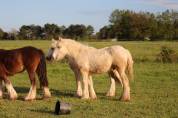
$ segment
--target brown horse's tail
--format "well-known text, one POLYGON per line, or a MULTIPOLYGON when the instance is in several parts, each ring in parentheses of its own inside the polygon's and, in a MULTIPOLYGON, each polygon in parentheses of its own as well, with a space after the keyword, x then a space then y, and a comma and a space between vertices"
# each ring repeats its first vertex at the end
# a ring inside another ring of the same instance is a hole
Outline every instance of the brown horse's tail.
POLYGON ((130 80, 133 80, 134 79, 133 68, 133 63, 134 63, 131 55, 129 51, 128 61, 127 64, 128 62, 127 69, 128 75, 130 80))
POLYGON ((37 68, 37 73, 40 83, 40 88, 43 87, 48 87, 47 73, 46 65, 45 56, 43 52, 41 51, 42 52, 40 62, 37 68))

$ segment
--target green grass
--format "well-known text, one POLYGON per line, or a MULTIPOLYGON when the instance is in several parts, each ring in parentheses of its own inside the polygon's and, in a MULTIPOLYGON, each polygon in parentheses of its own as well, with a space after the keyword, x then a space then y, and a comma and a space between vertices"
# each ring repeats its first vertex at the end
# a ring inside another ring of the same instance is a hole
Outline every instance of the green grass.
MULTIPOLYGON (((134 58, 135 62, 134 68, 135 72, 135 77, 134 81, 131 81, 131 102, 120 102, 118 99, 121 93, 121 88, 118 84, 117 89, 116 97, 111 98, 104 96, 109 87, 109 80, 107 74, 97 75, 94 76, 94 86, 97 94, 98 100, 82 100, 75 97, 73 95, 75 92, 76 85, 73 73, 70 69, 66 63, 56 62, 52 63, 48 63, 47 68, 48 72, 49 86, 51 90, 52 94, 52 98, 45 100, 40 100, 41 96, 41 90, 38 89, 38 93, 37 100, 31 102, 27 102, 22 99, 28 92, 30 85, 27 73, 25 72, 14 76, 10 78, 19 96, 18 100, 13 101, 7 100, 7 93, 4 94, 4 99, 0 99, 0 116, 1 118, 5 117, 9 118, 10 117, 16 118, 23 117, 27 118, 38 117, 44 117, 49 118, 58 117, 53 114, 54 110, 55 103, 58 99, 62 101, 71 103, 73 105, 71 115, 61 116, 60 117, 79 118, 146 118, 148 117, 153 118, 174 118, 178 117, 178 64, 164 64, 155 62, 156 55, 158 54, 161 46, 165 45, 172 48, 178 52, 178 42, 82 42, 84 43, 98 48, 113 45, 118 44, 122 45, 130 50, 134 58)), ((24 46, 31 45, 43 49, 46 53, 50 45, 50 41, 0 41, 0 48, 10 49, 24 46)))

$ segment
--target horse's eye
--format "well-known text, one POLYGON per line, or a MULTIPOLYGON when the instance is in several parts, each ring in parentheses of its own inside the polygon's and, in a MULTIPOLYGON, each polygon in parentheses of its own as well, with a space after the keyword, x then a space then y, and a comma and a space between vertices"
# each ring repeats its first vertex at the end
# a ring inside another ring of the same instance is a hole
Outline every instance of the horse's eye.
POLYGON ((59 49, 62 47, 58 46, 56 47, 59 49))
POLYGON ((53 46, 51 49, 52 50, 54 50, 53 46))

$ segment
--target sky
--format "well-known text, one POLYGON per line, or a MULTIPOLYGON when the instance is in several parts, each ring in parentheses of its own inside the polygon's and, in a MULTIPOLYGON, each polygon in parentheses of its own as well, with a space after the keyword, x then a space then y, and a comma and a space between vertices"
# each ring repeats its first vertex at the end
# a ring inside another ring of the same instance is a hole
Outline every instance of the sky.
POLYGON ((79 24, 92 25, 95 29, 95 31, 97 31, 102 27, 108 24, 109 24, 109 17, 111 14, 113 10, 118 9, 122 10, 125 9, 133 10, 138 12, 141 11, 147 11, 156 13, 164 11, 167 9, 171 9, 178 10, 178 0, 0 0, 0 28, 1 28, 5 31, 10 31, 14 29, 18 29, 23 25, 29 25, 33 24, 36 25, 40 25, 42 26, 47 23, 53 23, 58 25, 61 26, 63 25, 68 26, 71 24, 79 24))

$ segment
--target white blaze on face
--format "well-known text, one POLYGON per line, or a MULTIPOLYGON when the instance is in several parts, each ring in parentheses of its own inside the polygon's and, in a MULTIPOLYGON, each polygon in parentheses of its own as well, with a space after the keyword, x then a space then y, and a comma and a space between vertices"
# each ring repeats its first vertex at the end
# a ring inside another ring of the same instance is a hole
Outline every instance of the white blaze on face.
POLYGON ((58 49, 54 49, 52 53, 52 56, 54 60, 58 60, 58 49))
POLYGON ((48 51, 47 58, 49 59, 53 58, 54 60, 55 58, 53 54, 56 47, 57 41, 56 42, 53 38, 52 40, 51 47, 48 51))

